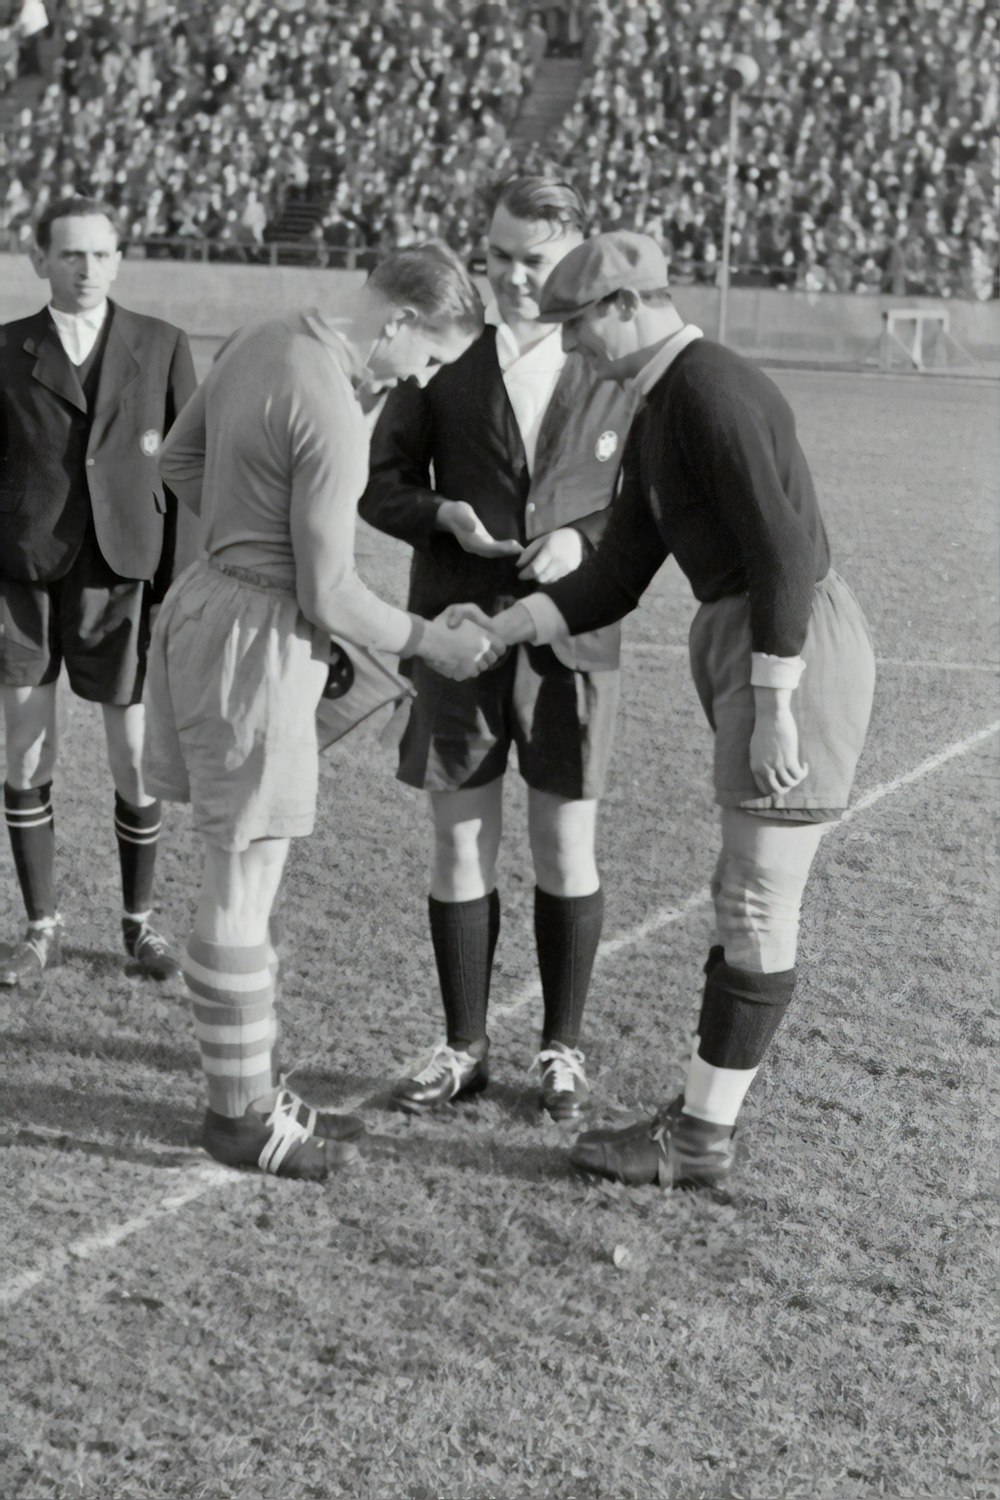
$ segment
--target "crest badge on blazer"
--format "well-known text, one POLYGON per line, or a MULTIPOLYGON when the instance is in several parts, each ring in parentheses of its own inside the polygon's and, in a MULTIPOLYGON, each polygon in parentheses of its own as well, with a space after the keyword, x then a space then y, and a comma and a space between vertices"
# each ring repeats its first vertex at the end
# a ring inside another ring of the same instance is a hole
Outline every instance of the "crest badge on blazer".
POLYGON ((158 452, 161 441, 160 433, 155 429, 149 429, 142 434, 140 441, 140 447, 142 452, 148 456, 153 456, 158 452))
POLYGON ((606 430, 599 435, 595 447, 595 456, 599 462, 606 462, 611 459, 618 449, 619 442, 617 433, 613 430, 606 430))

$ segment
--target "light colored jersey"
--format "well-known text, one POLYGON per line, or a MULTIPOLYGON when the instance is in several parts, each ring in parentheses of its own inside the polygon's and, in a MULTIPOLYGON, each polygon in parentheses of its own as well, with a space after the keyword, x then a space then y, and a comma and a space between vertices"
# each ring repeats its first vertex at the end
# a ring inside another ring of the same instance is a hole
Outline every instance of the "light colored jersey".
POLYGON ((346 344, 316 316, 296 315, 251 326, 234 336, 222 351, 203 385, 182 412, 161 449, 160 466, 165 481, 185 504, 202 516, 207 556, 229 566, 249 569, 281 587, 296 591, 296 565, 291 518, 296 505, 308 504, 338 560, 336 576, 324 581, 325 625, 361 645, 399 652, 409 633, 410 619, 366 589, 354 570, 355 511, 368 474, 369 431, 353 390, 354 356, 346 344))

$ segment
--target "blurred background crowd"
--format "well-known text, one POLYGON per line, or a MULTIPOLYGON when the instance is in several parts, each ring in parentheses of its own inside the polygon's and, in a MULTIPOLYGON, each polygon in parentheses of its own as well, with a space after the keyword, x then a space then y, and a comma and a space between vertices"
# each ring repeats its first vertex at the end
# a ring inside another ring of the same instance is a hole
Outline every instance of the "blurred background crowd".
POLYGON ((988 0, 578 0, 552 5, 472 0, 238 0, 0 0, 0 233, 14 249, 48 199, 74 190, 106 197, 119 206, 134 253, 362 265, 390 246, 439 235, 472 260, 481 253, 482 189, 508 170, 554 168, 583 192, 597 227, 639 227, 662 241, 675 281, 715 281, 721 253, 729 120, 725 67, 735 53, 756 58, 761 79, 742 97, 732 252, 735 281, 804 290, 921 292, 984 299, 997 295, 998 11, 988 0), (571 92, 539 140, 522 127, 552 83, 553 60, 571 92))

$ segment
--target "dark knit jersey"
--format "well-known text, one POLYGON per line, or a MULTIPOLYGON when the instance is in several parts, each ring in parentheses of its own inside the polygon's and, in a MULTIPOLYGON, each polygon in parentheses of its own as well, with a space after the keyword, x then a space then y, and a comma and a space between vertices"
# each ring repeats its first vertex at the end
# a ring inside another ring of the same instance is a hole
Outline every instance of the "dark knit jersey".
POLYGON ((546 589, 574 633, 618 620, 634 608, 660 566, 671 553, 688 578, 696 598, 704 603, 742 592, 749 594, 752 650, 795 657, 804 643, 814 587, 830 569, 829 549, 809 470, 796 436, 793 412, 773 382, 754 366, 712 340, 696 339, 680 352, 648 394, 634 421, 623 456, 621 489, 612 506, 606 531, 575 572, 546 589))

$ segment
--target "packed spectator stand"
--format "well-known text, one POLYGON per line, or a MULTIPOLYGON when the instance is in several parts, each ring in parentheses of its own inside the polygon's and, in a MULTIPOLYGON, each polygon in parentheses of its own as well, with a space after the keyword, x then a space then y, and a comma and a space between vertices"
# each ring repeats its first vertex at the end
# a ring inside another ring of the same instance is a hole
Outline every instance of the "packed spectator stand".
POLYGON ((664 243, 675 281, 715 281, 721 252, 729 112, 725 66, 736 52, 757 58, 762 78, 742 101, 732 255, 734 280, 809 291, 891 291, 984 299, 997 295, 997 11, 984 0, 589 0, 544 6, 471 0, 382 0, 367 5, 316 0, 44 0, 0 0, 0 114, 6 106, 0 161, 0 234, 16 249, 45 202, 73 190, 106 197, 118 205, 134 253, 363 265, 388 247, 439 235, 472 260, 479 253, 482 187, 512 169, 552 167, 583 191, 597 225, 641 228, 664 243), (560 124, 540 143, 518 138, 518 118, 553 56, 577 60, 576 93, 560 124))

